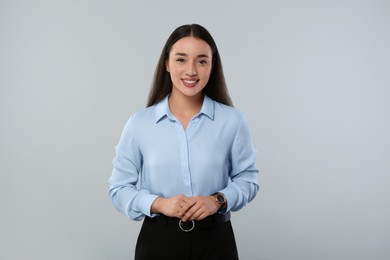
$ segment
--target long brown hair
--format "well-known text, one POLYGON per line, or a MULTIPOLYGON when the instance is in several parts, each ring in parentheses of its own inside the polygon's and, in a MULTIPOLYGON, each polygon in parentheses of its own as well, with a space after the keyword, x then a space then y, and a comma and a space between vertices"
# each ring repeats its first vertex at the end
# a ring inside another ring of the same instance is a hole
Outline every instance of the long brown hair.
POLYGON ((166 70, 166 61, 169 57, 172 46, 179 40, 182 38, 190 36, 201 39, 208 43, 212 51, 212 70, 208 82, 202 92, 211 98, 211 99, 229 106, 233 106, 225 81, 223 72, 221 59, 215 42, 210 33, 203 26, 196 24, 188 24, 176 28, 169 37, 163 49, 157 65, 149 95, 147 103, 147 107, 154 105, 166 97, 172 90, 172 83, 170 75, 166 70))

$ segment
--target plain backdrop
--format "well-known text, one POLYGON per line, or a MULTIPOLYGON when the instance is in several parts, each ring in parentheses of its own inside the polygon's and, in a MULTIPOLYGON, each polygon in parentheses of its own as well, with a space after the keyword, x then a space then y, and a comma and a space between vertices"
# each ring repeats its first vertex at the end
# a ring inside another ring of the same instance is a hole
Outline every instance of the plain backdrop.
POLYGON ((255 200, 245 208, 232 216, 241 260, 290 260, 379 260, 390 259, 390 72, 390 2, 386 0, 337 0, 190 1, 168 0, 163 1, 45 0, 0 0, 0 260, 68 259, 85 260, 132 259, 136 240, 141 223, 129 220, 113 208, 108 197, 108 179, 111 173, 115 146, 125 123, 131 114, 144 108, 156 64, 164 43, 171 32, 181 24, 201 23, 212 33, 220 50, 227 82, 235 107, 242 111, 248 119, 259 154, 258 161, 261 189, 255 200))

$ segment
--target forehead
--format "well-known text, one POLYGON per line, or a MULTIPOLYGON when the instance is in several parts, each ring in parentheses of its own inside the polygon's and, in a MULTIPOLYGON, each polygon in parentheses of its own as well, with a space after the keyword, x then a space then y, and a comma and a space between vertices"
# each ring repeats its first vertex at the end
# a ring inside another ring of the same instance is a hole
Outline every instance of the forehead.
POLYGON ((176 55, 174 54, 180 53, 188 55, 196 55, 194 56, 202 55, 206 55, 210 57, 212 56, 212 52, 210 47, 207 42, 201 39, 192 37, 184 37, 176 42, 172 47, 171 50, 171 54, 176 55))

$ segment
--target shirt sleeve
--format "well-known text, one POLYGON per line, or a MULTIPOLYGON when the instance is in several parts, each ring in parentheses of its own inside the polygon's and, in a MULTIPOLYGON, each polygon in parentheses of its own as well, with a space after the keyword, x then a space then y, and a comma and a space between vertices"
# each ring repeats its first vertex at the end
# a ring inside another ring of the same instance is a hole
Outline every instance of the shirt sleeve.
POLYGON ((259 189, 258 181, 257 180, 258 170, 255 164, 257 153, 252 143, 251 136, 247 121, 243 115, 234 139, 230 154, 231 166, 230 177, 231 181, 226 188, 220 191, 224 194, 227 200, 227 207, 220 212, 221 214, 231 211, 237 211, 244 207, 248 203, 254 199, 259 189))
POLYGON ((116 155, 113 161, 113 171, 109 181, 110 186, 109 193, 110 198, 115 208, 129 218, 138 221, 142 219, 146 216, 152 216, 150 211, 152 203, 157 197, 156 195, 152 195, 146 190, 138 189, 137 186, 138 181, 142 167, 142 157, 133 128, 133 117, 131 117, 124 128, 118 144, 116 147, 116 155))

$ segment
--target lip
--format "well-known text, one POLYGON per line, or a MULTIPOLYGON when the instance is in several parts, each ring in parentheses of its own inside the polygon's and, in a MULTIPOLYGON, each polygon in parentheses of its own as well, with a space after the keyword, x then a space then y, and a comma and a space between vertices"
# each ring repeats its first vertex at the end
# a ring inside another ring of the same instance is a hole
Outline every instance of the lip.
POLYGON ((196 86, 199 81, 199 79, 182 79, 183 84, 187 87, 191 88, 196 86))

